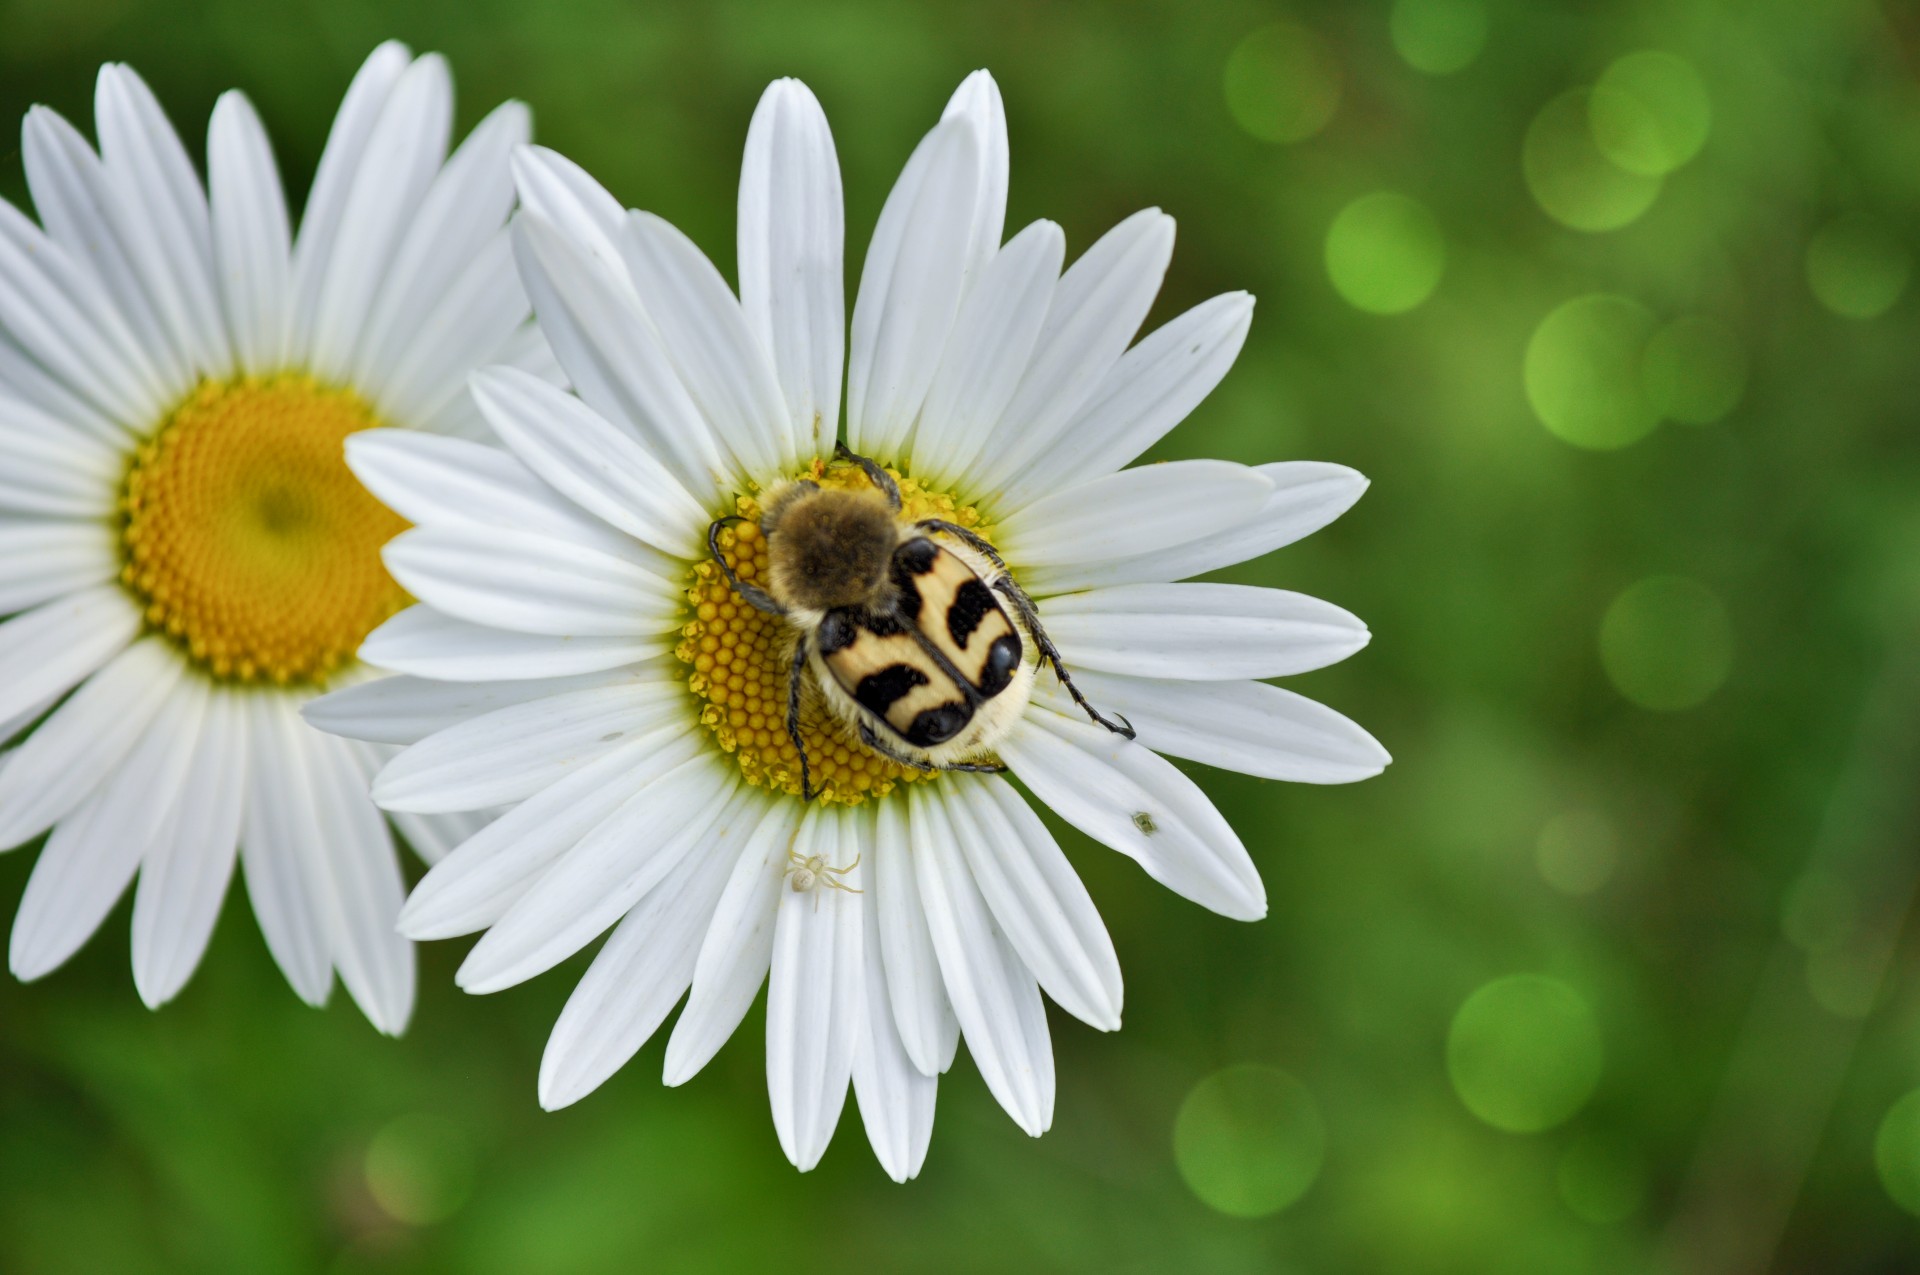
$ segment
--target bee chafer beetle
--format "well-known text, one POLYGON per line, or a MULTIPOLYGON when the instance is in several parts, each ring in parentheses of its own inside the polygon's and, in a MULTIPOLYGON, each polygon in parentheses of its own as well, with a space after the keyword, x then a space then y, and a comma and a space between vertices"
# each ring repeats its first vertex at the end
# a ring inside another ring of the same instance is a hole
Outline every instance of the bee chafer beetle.
POLYGON ((940 519, 907 520, 893 475, 871 460, 839 446, 837 458, 860 466, 870 485, 866 490, 827 488, 804 478, 770 492, 758 523, 768 551, 766 588, 739 579, 721 551, 720 533, 737 518, 718 519, 709 527, 709 548, 732 589, 752 607, 786 618, 794 635, 785 728, 800 757, 802 795, 814 796, 800 718, 809 677, 831 713, 853 729, 864 746, 903 765, 921 770, 1000 771, 990 752, 1026 706, 1038 664, 1027 659, 1028 640, 1094 722, 1132 738, 1131 726, 1102 716, 1074 687, 1033 606, 990 543, 969 529, 940 519))

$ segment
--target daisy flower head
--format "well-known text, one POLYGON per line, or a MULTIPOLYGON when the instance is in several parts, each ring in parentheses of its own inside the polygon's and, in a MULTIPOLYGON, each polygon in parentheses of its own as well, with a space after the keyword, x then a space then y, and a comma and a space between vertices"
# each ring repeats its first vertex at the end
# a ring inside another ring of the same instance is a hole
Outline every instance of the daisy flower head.
MULTIPOLYGON (((366 676, 353 653, 367 633, 410 602, 380 562, 380 545, 405 524, 364 490, 345 466, 342 439, 373 426, 413 427, 444 449, 485 431, 464 385, 479 364, 550 365, 513 265, 504 225, 514 198, 508 156, 530 133, 524 106, 501 105, 449 155, 453 87, 444 60, 387 43, 366 59, 341 103, 295 234, 266 132, 245 96, 229 91, 211 112, 206 186, 151 90, 125 65, 102 67, 95 102, 98 148, 52 110, 34 108, 24 121, 22 157, 38 221, 0 202, 0 616, 0 738, 39 722, 0 766, 0 848, 47 834, 10 935, 9 966, 23 980, 43 976, 74 954, 134 879, 132 963, 139 994, 155 1007, 176 995, 200 960, 237 861, 269 949, 302 999, 323 1003, 337 974, 375 1027, 394 1034, 406 1025, 414 994, 413 950, 394 928, 405 890, 388 821, 366 794, 384 750, 313 730, 297 711, 315 693, 366 676)), ((478 817, 395 817, 414 847, 429 858, 472 832, 478 817)))
POLYGON ((739 200, 738 296, 692 242, 658 216, 625 211, 578 168, 549 151, 519 151, 514 248, 535 312, 576 394, 508 369, 476 374, 476 402, 509 451, 450 450, 401 434, 356 437, 349 463, 414 526, 386 548, 389 569, 419 602, 370 636, 362 658, 404 676, 360 684, 309 706, 310 721, 407 749, 376 777, 374 798, 391 810, 429 812, 516 803, 425 875, 401 917, 416 939, 485 931, 458 973, 467 991, 491 992, 536 976, 613 929, 562 1013, 540 1067, 539 1098, 550 1109, 580 1100, 627 1061, 687 994, 665 1051, 665 1082, 680 1085, 715 1055, 767 983, 766 1062, 774 1125, 785 1154, 804 1171, 824 1153, 851 1085, 875 1153, 896 1180, 917 1174, 929 1144, 937 1081, 964 1038, 991 1093, 1030 1135, 1050 1126, 1055 1083, 1044 995, 1098 1030, 1120 1025, 1121 969, 1095 905, 1027 794, 1191 900, 1238 919, 1262 916, 1265 895, 1249 853, 1200 788, 1160 752, 1267 777, 1339 783, 1378 772, 1386 754, 1344 717, 1261 680, 1329 664, 1365 644, 1366 628, 1346 611, 1289 592, 1175 581, 1263 553, 1324 525, 1359 497, 1365 480, 1339 465, 1190 461, 1126 468, 1207 395, 1239 352, 1253 304, 1244 293, 1214 298, 1131 345, 1169 264, 1174 223, 1157 209, 1129 217, 1064 270, 1061 228, 1040 221, 1002 242, 1009 156, 999 89, 983 71, 962 85, 885 200, 846 323, 841 182, 828 123, 811 92, 790 79, 768 89, 749 127, 739 200))

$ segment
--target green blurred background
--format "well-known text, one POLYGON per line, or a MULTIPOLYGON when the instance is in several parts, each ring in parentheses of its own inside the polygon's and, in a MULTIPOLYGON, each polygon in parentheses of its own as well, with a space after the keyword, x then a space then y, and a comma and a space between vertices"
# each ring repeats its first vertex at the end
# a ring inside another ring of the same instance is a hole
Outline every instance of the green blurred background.
MULTIPOLYGON (((583 962, 484 1000, 453 989, 462 943, 423 950, 421 1007, 405 1040, 379 1039, 344 999, 315 1013, 290 995, 237 897, 187 993, 157 1016, 133 994, 124 907, 71 965, 32 988, 0 979, 0 1269, 10 1271, 1195 1270, 1317 1273, 1888 1272, 1919 1270, 1920 951, 1901 937, 1920 859, 1920 314, 1909 279, 1920 238, 1920 14, 1890 0, 1383 0, 1347 3, 722 3, 0 0, 0 118, 42 101, 88 127, 94 66, 124 58, 151 80, 197 153, 215 94, 243 87, 268 121, 291 189, 304 190, 340 92, 369 47, 389 35, 451 56, 464 126, 507 95, 534 105, 539 137, 589 167, 623 200, 677 220, 730 271, 738 149, 762 84, 798 74, 827 105, 845 169, 852 266, 899 164, 965 72, 988 65, 1007 95, 1015 160, 1010 227, 1051 216, 1077 250, 1133 208, 1162 204, 1182 231, 1156 322, 1219 290, 1251 288, 1261 308, 1240 365, 1162 454, 1338 460, 1374 479, 1369 497, 1330 530, 1232 575, 1323 595, 1366 617, 1378 639, 1348 664, 1290 682, 1369 726, 1399 759, 1379 780, 1326 790, 1203 773, 1264 872, 1272 915, 1238 926, 1167 895, 1120 858, 1068 836, 1127 967, 1128 1026, 1110 1037, 1054 1016, 1061 1093, 1052 1133, 1031 1143, 995 1107, 964 1059, 946 1084, 925 1175, 896 1188, 873 1163, 851 1105, 823 1166, 803 1178, 783 1162, 768 1119, 759 1017, 684 1091, 659 1086, 661 1040, 577 1108, 541 1114, 533 1086, 543 1040, 583 962)), ((31 863, 0 857, 0 908, 12 911, 31 863)), ((25 200, 16 148, 0 164, 0 194, 25 200)))

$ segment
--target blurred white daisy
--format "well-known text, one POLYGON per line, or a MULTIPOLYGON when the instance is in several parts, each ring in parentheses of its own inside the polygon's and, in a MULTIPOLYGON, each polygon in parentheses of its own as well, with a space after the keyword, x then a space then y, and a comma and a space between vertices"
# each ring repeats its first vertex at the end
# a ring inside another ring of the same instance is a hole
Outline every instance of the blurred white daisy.
POLYGON ((765 982, 771 1111, 783 1150, 804 1171, 823 1154, 851 1082, 876 1155, 896 1180, 917 1174, 930 1138, 936 1083, 963 1036, 991 1092, 1035 1136, 1051 1123, 1055 1081, 1042 993, 1099 1030, 1120 1025, 1122 978, 1106 929, 1073 868, 1027 799, 1001 774, 915 769, 929 760, 1009 769, 1040 802, 1176 891, 1232 918, 1260 918, 1266 903, 1254 862, 1199 787, 1155 750, 1268 778, 1340 783, 1377 773, 1388 759, 1373 738, 1338 714, 1260 680, 1330 664, 1365 645, 1367 629, 1344 610, 1293 593, 1231 585, 1166 583, 1259 555, 1323 526, 1360 496, 1365 480, 1339 465, 1189 461, 1125 469, 1207 395, 1238 354, 1253 307, 1245 293, 1211 299, 1128 348, 1157 291, 1173 246, 1173 221, 1154 209, 1126 219, 1063 273, 1061 228, 1040 221, 1001 244, 1009 161, 1000 95, 984 71, 967 80, 910 160, 881 212, 845 337, 840 179, 831 134, 814 96, 793 80, 769 88, 748 133, 739 204, 739 298, 691 241, 656 216, 629 212, 558 155, 520 151, 514 249, 535 310, 578 397, 512 369, 477 374, 476 401, 512 455, 383 432, 350 440, 349 464, 414 527, 386 549, 390 571, 421 602, 371 635, 361 657, 405 676, 365 683, 309 705, 309 720, 357 737, 410 746, 377 776, 374 797, 391 811, 434 812, 519 803, 431 870, 408 901, 401 924, 416 939, 485 931, 458 974, 467 991, 495 992, 547 970, 613 927, 548 1041, 538 1092, 549 1109, 578 1101, 634 1055, 691 987, 665 1053, 665 1082, 684 1083, 725 1043, 765 982), (873 655, 882 620, 854 605, 836 622, 770 557, 816 486, 874 514, 882 569, 918 571, 928 606, 897 670, 834 692, 828 661, 873 655), (1137 742, 1094 723, 1046 667, 1012 590, 972 590, 954 567, 993 578, 988 550, 1004 555, 1095 709, 1138 730, 1137 742), (1016 624, 1009 658, 963 693, 949 675, 1016 624), (906 683, 952 694, 925 719, 895 716, 906 683), (834 455, 846 363, 846 445, 890 472, 834 455), (956 588, 954 609, 931 606, 941 580, 956 588))
MULTIPOLYGON (((0 202, 0 615, 16 613, 0 627, 0 738, 45 716, 0 767, 0 848, 48 834, 10 934, 9 965, 24 980, 49 973, 86 941, 136 874, 132 951, 137 990, 151 1006, 173 997, 199 963, 238 857, 267 945, 302 999, 323 1003, 335 972, 380 1031, 400 1032, 414 1000, 413 950, 393 928, 405 892, 390 828, 365 791, 382 751, 313 731, 297 713, 310 696, 363 675, 353 653, 366 634, 409 602, 381 565, 378 547, 404 524, 364 491, 343 464, 342 438, 377 424, 416 427, 441 448, 473 448, 453 436, 484 434, 464 384, 480 363, 552 364, 530 323, 503 226, 513 198, 508 156, 530 131, 524 106, 502 105, 449 157, 452 89, 445 61, 387 43, 365 61, 338 111, 296 238, 268 140, 248 99, 234 91, 220 97, 209 124, 207 189, 150 89, 124 65, 101 69, 95 101, 98 153, 70 123, 43 107, 27 114, 21 153, 40 224, 0 202)), ((472 817, 398 821, 416 848, 431 858, 483 822, 472 817)))

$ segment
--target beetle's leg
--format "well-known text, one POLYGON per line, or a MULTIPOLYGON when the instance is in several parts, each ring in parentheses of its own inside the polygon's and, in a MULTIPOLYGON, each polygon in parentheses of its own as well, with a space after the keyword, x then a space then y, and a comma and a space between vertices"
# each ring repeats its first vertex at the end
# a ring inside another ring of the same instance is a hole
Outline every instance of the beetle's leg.
POLYGON ((785 615, 787 610, 761 588, 741 580, 726 560, 719 546, 718 537, 723 528, 733 523, 749 521, 737 515, 714 520, 709 526, 708 543, 712 557, 735 592, 757 610, 774 615, 785 615))
POLYGON ((880 754, 905 766, 927 773, 950 771, 965 773, 1005 773, 1008 768, 1001 764, 967 763, 933 764, 907 756, 897 751, 880 739, 867 722, 861 721, 859 731, 862 743, 880 754))
POLYGON ((796 644, 789 682, 786 730, 800 758, 802 793, 803 801, 811 801, 815 794, 811 788, 808 758, 800 727, 800 710, 804 675, 807 665, 807 640, 802 636, 796 644))
POLYGON ((853 453, 844 442, 836 442, 835 457, 857 464, 864 472, 873 486, 885 496, 892 510, 897 513, 902 508, 902 499, 897 485, 891 474, 873 460, 853 453))

